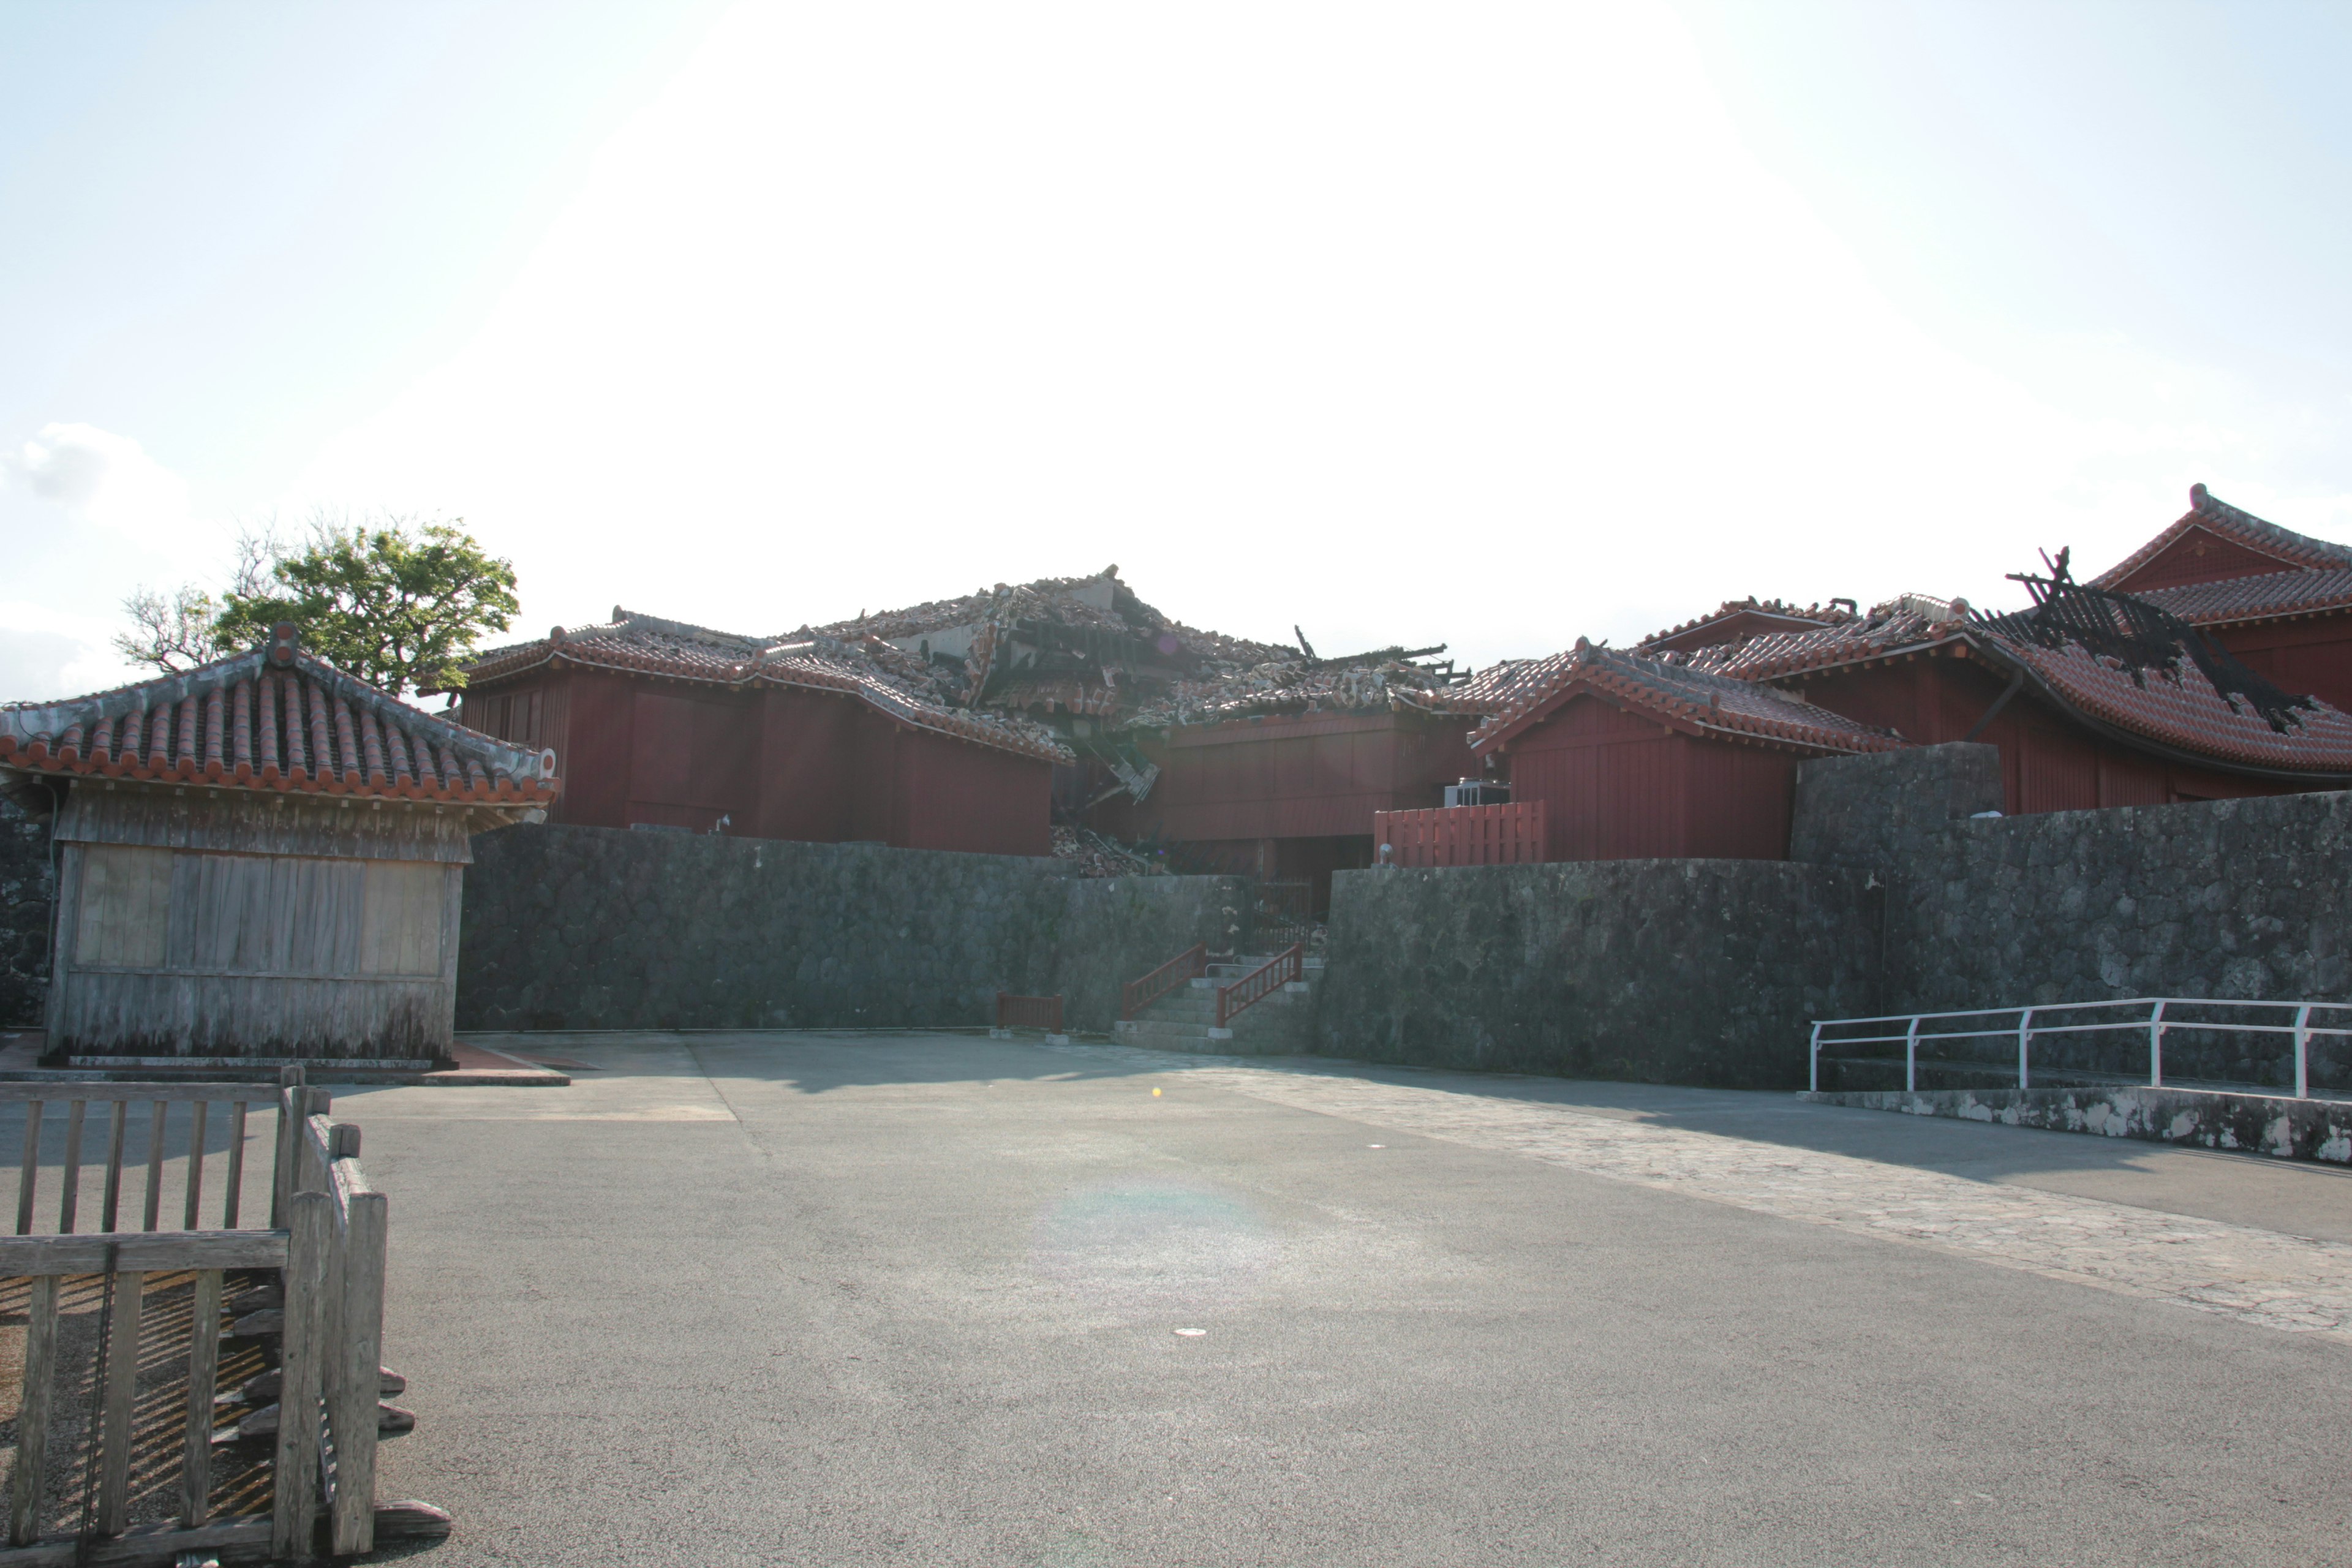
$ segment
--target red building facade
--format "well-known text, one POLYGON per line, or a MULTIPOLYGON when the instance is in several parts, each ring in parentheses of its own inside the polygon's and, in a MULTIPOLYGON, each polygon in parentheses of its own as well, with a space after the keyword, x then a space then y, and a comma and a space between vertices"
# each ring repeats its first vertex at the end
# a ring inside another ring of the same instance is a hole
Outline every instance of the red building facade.
POLYGON ((1547 860, 1666 858, 1786 858, 1797 766, 1803 759, 1894 749, 1905 743, 1894 735, 1753 683, 1701 672, 1675 661, 1580 644, 1569 655, 1499 670, 1472 682, 1465 698, 1492 710, 1470 740, 1477 758, 1507 774, 1513 805, 1541 802, 1546 815, 1547 860))
POLYGON ((471 666, 461 710, 465 722, 507 740, 556 751, 580 785, 561 799, 555 820, 582 825, 1034 856, 1050 854, 1051 773, 1072 758, 1044 729, 1016 719, 960 711, 923 691, 885 657, 811 642, 772 643, 617 611, 614 622, 487 653, 471 666))
POLYGON ((1804 609, 1751 600, 1732 604, 1624 651, 1593 648, 1486 670, 1449 700, 1485 716, 1471 742, 1491 772, 1507 772, 1513 802, 1544 801, 1552 859, 1690 856, 1776 858, 1787 855, 1795 767, 1803 757, 1974 740, 1999 748, 2010 814, 2152 805, 2352 786, 2352 549, 2293 533, 2217 500, 2199 486, 2189 512, 2092 585, 2135 595, 2185 620, 2260 676, 2318 703, 2274 728, 2247 703, 2223 695, 2189 659, 2136 682, 2126 669, 2070 642, 2047 648, 2008 618, 1974 616, 1965 603, 1909 595, 1862 613, 1848 600, 1804 609))

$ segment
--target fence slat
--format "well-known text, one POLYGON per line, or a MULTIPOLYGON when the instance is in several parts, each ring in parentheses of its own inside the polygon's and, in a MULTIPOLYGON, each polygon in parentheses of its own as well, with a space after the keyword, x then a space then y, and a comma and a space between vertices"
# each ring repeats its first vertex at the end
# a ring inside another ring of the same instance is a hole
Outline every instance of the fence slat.
POLYGON ((241 1199, 247 1112, 247 1102, 242 1100, 234 1102, 232 1113, 222 1229, 235 1229, 237 1226, 241 1199))
POLYGON ((25 1346, 15 1471, 13 1475, 8 1540, 12 1545, 26 1546, 37 1539, 40 1506, 44 1496, 47 1432, 54 1391, 60 1279, 55 1276, 38 1276, 31 1280, 28 1326, 25 1346))
POLYGON ((153 1103, 151 1115, 150 1147, 143 1210, 143 1230, 150 1232, 157 1230, 159 1224, 163 1170, 165 1153, 164 1136, 168 1102, 158 1099, 153 1103))
POLYGON ((128 1101, 119 1100, 112 1102, 110 1119, 108 1161, 102 1204, 102 1231, 110 1234, 117 1231, 125 1142, 128 1101))
POLYGON ((82 1136, 88 1101, 78 1098, 69 1104, 59 1206, 59 1233, 68 1235, 74 1231, 78 1217, 78 1193, 82 1136))
POLYGON ((341 1160, 336 1163, 335 1184, 341 1222, 337 1236, 341 1308, 331 1421, 335 1439, 336 1476, 331 1538, 337 1555, 372 1551, 381 1370, 383 1304, 387 1230, 386 1198, 366 1187, 355 1161, 341 1160))
POLYGON ((307 1562, 313 1554, 317 1509, 322 1315, 331 1250, 331 1199, 322 1192, 296 1192, 286 1200, 289 1248, 286 1272, 279 1419, 276 1441, 272 1549, 278 1557, 307 1562))
POLYGON ((196 1272, 192 1310, 189 1384, 186 1405, 180 1524, 190 1530, 203 1523, 209 1508, 211 1436, 214 1429, 213 1403, 217 1374, 223 1277, 220 1269, 204 1269, 196 1272))
POLYGON ((25 1145, 20 1172, 16 1235, 23 1236, 31 1232, 39 1159, 40 1131, 44 1108, 42 1100, 32 1100, 26 1105, 25 1145))
POLYGON ((107 1362, 100 1428, 100 1489, 95 1529, 102 1535, 119 1535, 127 1524, 129 1471, 132 1435, 131 1422, 140 1356, 140 1334, 145 1273, 125 1270, 118 1275, 107 1328, 107 1362))
POLYGON ((198 1226, 208 1102, 199 1100, 193 1103, 189 1141, 188 1166, 184 1210, 184 1230, 195 1230, 198 1226))

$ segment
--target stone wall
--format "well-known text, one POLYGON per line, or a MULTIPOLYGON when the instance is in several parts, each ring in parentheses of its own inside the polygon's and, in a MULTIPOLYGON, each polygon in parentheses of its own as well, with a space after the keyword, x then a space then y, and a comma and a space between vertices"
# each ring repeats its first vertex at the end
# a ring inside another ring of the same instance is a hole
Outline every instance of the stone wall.
POLYGON ((44 826, 30 819, 14 804, 0 796, 0 1027, 40 1026, 47 999, 54 874, 49 834, 44 826))
POLYGON ((1798 773, 1790 853, 1792 861, 1884 869, 1911 858, 1954 822, 2003 810, 2004 788, 1999 748, 1986 744, 1956 743, 1801 763, 1798 773))
POLYGON ((1884 995, 1889 1012, 2148 995, 2352 1000, 2352 967, 2346 956, 2352 923, 2352 795, 2332 793, 1950 822, 1888 867, 1884 995))
POLYGON ((1762 860, 1642 860, 1442 869, 1375 868, 1335 877, 1328 963, 1318 1010, 1318 1047, 1330 1054, 1431 1065, 1747 1088, 1802 1088, 1809 1018, 1869 1011, 1876 976, 1878 899, 1869 872, 1762 860))
POLYGON ((1119 985, 1219 929, 1231 892, 1223 879, 1193 877, 1083 882, 1049 859, 548 826, 511 828, 477 837, 467 874, 458 986, 459 1029, 975 1026, 992 1022, 995 991, 1066 994, 1070 1026, 1107 1031, 1116 1016, 1119 985))

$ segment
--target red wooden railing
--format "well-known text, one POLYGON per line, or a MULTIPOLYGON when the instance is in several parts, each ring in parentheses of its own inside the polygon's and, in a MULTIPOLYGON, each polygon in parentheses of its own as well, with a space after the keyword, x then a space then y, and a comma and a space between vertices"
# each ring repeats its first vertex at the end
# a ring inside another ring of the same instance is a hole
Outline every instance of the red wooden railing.
POLYGON ((1218 988, 1215 1023, 1219 1028, 1227 1027, 1232 1017, 1284 984, 1303 979, 1304 945, 1295 943, 1258 969, 1229 985, 1218 988))
POLYGON ((1042 1029, 1050 1034, 1063 1033, 1063 997, 1059 994, 1049 996, 1022 996, 999 991, 996 994, 996 1026, 1000 1028, 1029 1027, 1042 1029))
POLYGON ((1381 860, 1380 846, 1389 846, 1388 862, 1402 867, 1459 867, 1542 862, 1547 857, 1545 801, 1375 813, 1375 859, 1381 860))
POLYGON ((1133 1020, 1147 1005, 1170 991, 1206 973, 1206 949, 1204 943, 1199 943, 1139 979, 1124 984, 1122 990, 1121 1020, 1133 1020))

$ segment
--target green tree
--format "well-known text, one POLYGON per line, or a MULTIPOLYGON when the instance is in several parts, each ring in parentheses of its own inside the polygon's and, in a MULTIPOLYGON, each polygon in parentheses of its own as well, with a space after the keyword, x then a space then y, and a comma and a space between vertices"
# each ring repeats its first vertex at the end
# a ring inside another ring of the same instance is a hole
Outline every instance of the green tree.
POLYGON ((512 563, 489 554, 458 525, 383 514, 358 523, 331 514, 319 514, 299 547, 285 546, 269 531, 242 538, 233 582, 217 605, 203 590, 186 585, 169 598, 144 588, 123 603, 137 629, 115 639, 121 651, 168 672, 265 641, 276 622, 295 621, 306 650, 397 696, 425 686, 454 688, 465 682, 458 666, 485 633, 506 630, 519 607, 512 563))

